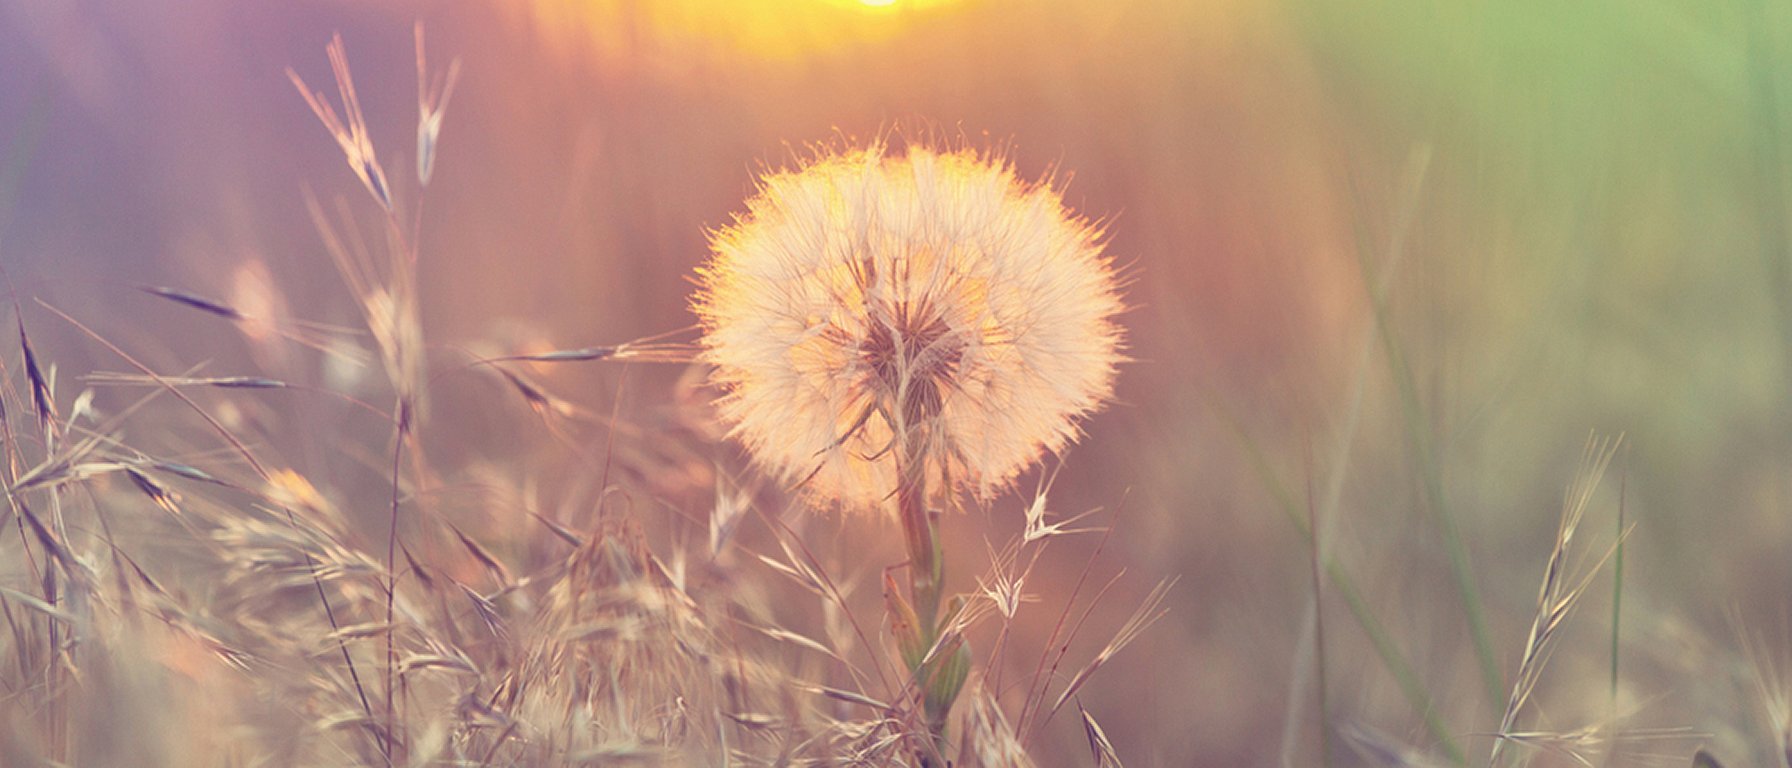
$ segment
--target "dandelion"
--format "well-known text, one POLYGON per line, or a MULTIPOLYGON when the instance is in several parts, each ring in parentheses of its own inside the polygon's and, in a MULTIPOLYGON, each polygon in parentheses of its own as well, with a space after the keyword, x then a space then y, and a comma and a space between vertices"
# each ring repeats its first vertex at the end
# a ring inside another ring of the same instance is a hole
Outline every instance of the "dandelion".
POLYGON ((883 508, 896 490, 903 446, 925 464, 919 468, 941 492, 968 490, 987 499, 1046 453, 1058 451, 1076 436, 1078 421, 1109 397, 1122 342, 1114 317, 1122 308, 1112 267, 1102 253, 1097 226, 1068 212, 1050 185, 1025 183, 1004 163, 974 154, 913 147, 898 156, 875 146, 816 158, 801 169, 769 175, 736 223, 717 232, 694 307, 704 326, 704 354, 725 394, 719 413, 758 461, 792 482, 802 481, 811 498, 855 509, 883 508))
POLYGON ((898 652, 913 675, 931 739, 913 748, 922 766, 943 765, 945 718, 968 674, 970 655, 961 631, 972 619, 961 596, 940 616, 944 569, 933 504, 967 491, 987 499, 1048 452, 1059 451, 1076 436, 1078 422, 1108 398, 1120 357, 1116 279, 1093 224, 1070 213, 1050 185, 1021 182, 1007 164, 973 153, 913 147, 898 155, 877 145, 819 157, 797 170, 769 175, 736 223, 717 232, 694 307, 703 324, 703 353, 724 393, 717 410, 756 459, 824 504, 865 510, 893 506, 904 531, 910 585, 906 599, 887 574, 885 596, 898 652))

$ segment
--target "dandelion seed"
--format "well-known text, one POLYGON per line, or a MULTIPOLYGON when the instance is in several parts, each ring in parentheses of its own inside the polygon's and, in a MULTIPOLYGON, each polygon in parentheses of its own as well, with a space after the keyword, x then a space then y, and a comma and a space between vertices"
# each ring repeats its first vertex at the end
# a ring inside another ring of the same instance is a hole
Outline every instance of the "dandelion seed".
POLYGON ((969 152, 910 147, 904 154, 873 146, 819 157, 797 170, 770 174, 735 223, 713 234, 713 257, 699 272, 702 287, 693 305, 703 324, 703 353, 725 395, 718 404, 720 415, 759 462, 793 482, 803 480, 812 497, 850 508, 880 508, 897 488, 897 445, 920 446, 929 483, 943 493, 967 491, 989 498, 1047 452, 1057 452, 1076 437, 1078 422, 1108 399, 1120 357, 1121 331, 1113 318, 1122 309, 1113 268, 1101 250, 1098 227, 1066 210, 1056 189, 1021 181, 1005 162, 969 152))

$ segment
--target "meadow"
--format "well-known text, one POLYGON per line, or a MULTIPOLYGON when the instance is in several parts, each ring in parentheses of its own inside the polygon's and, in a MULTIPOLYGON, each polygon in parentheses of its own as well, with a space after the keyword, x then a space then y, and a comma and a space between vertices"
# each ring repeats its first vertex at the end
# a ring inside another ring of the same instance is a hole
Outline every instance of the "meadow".
POLYGON ((1355 4, 1330 0, 532 0, 528 2, 0 3, 0 701, 0 765, 1741 766, 1792 766, 1792 149, 1792 11, 1770 2, 1355 4), (912 225, 893 263, 951 277, 911 289, 951 305, 935 325, 879 315, 879 297, 911 294, 889 268, 753 262, 768 241, 912 225), (813 184, 953 215, 865 224, 853 196, 814 204, 813 184), (984 214, 1008 227, 973 249, 937 233, 984 214), (754 392, 787 364, 810 365, 803 389, 754 392), (773 316, 837 331, 781 341, 773 316), (852 407, 793 396, 836 384, 852 407), (896 331, 834 348, 856 323, 896 331))

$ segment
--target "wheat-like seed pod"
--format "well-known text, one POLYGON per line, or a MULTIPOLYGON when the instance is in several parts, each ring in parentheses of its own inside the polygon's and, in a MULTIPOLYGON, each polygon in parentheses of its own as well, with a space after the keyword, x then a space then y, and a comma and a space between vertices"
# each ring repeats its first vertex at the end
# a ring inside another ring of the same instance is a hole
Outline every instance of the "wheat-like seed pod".
POLYGON ((1060 450, 1077 435, 1079 420, 1108 399, 1122 354, 1116 279, 1093 224, 1068 212, 1055 188, 1021 181, 1006 162, 969 152, 912 147, 897 154, 878 143, 863 149, 822 154, 796 169, 767 175, 735 223, 712 234, 712 258, 700 270, 694 308, 702 323, 704 356, 724 393, 719 413, 757 461, 829 505, 858 509, 883 508, 897 486, 897 456, 919 457, 932 489, 990 496, 1047 452, 1060 450))

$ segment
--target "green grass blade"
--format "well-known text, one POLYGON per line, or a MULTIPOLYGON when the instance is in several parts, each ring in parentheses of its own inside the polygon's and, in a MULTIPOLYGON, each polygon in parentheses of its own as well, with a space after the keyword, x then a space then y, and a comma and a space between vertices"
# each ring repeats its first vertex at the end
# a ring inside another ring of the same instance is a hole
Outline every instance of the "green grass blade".
MULTIPOLYGON (((1389 369, 1397 388, 1403 425, 1411 451, 1420 471, 1426 508, 1438 522, 1454 580, 1466 616, 1489 703, 1495 710, 1502 709, 1505 698, 1505 687, 1458 522, 1447 502, 1443 486, 1437 452, 1428 430, 1419 398, 1417 380, 1400 344, 1389 317, 1384 284, 1375 276, 1371 256, 1374 250, 1359 220, 1358 241, 1359 266, 1389 369)), ((1409 186, 1396 227, 1396 239, 1390 249, 1389 262, 1399 257, 1399 237, 1411 215, 1418 188, 1417 182, 1409 186)))
MULTIPOLYGON (((1355 622, 1369 638, 1384 666, 1393 677, 1410 706, 1421 716, 1427 730, 1454 764, 1467 765, 1465 754, 1438 712, 1429 693, 1397 644, 1362 596, 1349 573, 1336 559, 1327 557, 1323 565, 1327 580, 1345 601, 1355 622)), ((1303 539, 1311 537, 1313 532, 1298 500, 1277 475, 1259 446, 1230 411, 1209 397, 1242 446, 1252 467, 1281 510, 1303 539)))

